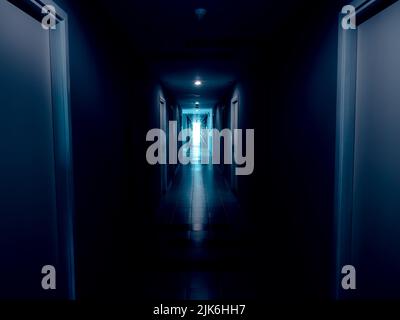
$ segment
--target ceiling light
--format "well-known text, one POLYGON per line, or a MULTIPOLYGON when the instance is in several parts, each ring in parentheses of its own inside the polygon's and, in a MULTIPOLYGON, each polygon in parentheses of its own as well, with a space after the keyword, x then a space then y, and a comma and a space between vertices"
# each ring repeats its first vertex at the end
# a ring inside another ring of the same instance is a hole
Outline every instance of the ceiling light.
POLYGON ((194 83, 195 86, 201 86, 202 85, 202 81, 200 80, 195 80, 194 83))
POLYGON ((203 19, 207 12, 207 10, 203 8, 197 8, 196 10, 195 8, 195 13, 199 21, 203 19))

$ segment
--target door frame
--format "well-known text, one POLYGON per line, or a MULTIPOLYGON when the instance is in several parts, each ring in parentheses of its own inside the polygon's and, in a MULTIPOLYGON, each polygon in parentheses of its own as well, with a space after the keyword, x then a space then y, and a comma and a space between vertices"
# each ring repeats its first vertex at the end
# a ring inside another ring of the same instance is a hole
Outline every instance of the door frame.
MULTIPOLYGON (((166 99, 164 98, 160 95, 159 98, 159 102, 160 124, 160 129, 164 131, 167 138, 168 136, 168 116, 166 99)), ((161 164, 160 167, 160 187, 161 195, 165 194, 168 188, 168 181, 167 164, 161 164)), ((166 137, 165 145, 161 146, 160 152, 161 151, 162 153, 161 158, 164 159, 164 156, 168 163, 167 151, 168 149, 168 140, 166 137)))
MULTIPOLYGON (((353 241, 352 237, 353 203, 354 156, 355 146, 355 127, 356 95, 357 71, 357 28, 345 30, 342 28, 341 21, 344 15, 340 13, 338 23, 339 27, 338 38, 338 71, 337 86, 336 143, 335 176, 335 226, 336 234, 335 273, 334 295, 336 299, 343 298, 347 296, 341 288, 341 270, 344 265, 353 264, 354 260, 352 247, 353 241)), ((398 0, 357 0, 350 3, 356 8, 356 26, 358 26, 396 2, 398 0)))
POLYGON ((232 156, 231 175, 231 179, 230 183, 231 185, 231 189, 235 192, 239 191, 238 190, 238 184, 236 172, 235 153, 235 140, 234 129, 238 129, 239 123, 239 95, 236 91, 231 99, 230 116, 230 122, 232 134, 232 156))

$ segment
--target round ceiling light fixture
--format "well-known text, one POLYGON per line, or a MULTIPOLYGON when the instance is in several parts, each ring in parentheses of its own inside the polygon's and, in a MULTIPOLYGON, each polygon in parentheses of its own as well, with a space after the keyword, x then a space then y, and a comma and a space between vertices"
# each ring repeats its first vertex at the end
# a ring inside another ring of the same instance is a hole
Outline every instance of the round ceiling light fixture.
POLYGON ((195 8, 195 13, 199 21, 203 19, 207 12, 207 10, 203 8, 197 8, 196 10, 195 8))

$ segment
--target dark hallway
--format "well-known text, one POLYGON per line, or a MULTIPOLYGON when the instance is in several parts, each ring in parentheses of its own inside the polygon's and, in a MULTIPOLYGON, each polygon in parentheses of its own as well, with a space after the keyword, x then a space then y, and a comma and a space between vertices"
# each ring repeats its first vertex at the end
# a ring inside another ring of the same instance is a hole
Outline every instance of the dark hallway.
POLYGON ((293 0, 282 1, 264 0, 114 0, 0 0, 0 299, 30 299, 136 303, 149 314, 157 302, 181 303, 225 301, 242 303, 313 302, 372 299, 400 299, 399 209, 400 171, 399 113, 400 53, 400 0, 319 1, 293 0))

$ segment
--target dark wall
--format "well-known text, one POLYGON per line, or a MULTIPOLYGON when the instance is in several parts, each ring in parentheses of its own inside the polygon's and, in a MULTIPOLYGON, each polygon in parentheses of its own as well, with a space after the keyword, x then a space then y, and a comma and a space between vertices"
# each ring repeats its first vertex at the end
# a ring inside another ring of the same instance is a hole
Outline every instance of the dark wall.
MULTIPOLYGON (((239 177, 237 195, 246 211, 259 228, 260 273, 266 275, 261 284, 260 292, 272 297, 313 298, 332 298, 334 275, 334 194, 337 58, 337 38, 339 5, 318 5, 312 12, 305 7, 300 7, 275 33, 264 39, 258 39, 258 47, 248 55, 237 87, 240 94, 240 129, 255 129, 255 169, 252 175, 239 177), (270 288, 266 292, 262 287, 270 288)), ((225 128, 229 126, 231 93, 220 102, 225 108, 218 107, 225 128)), ((230 168, 225 165, 225 177, 229 182, 230 168)))
MULTIPOLYGON (((140 297, 146 285, 144 277, 137 277, 143 271, 148 269, 147 262, 151 252, 152 231, 151 222, 160 199, 160 166, 150 166, 146 160, 146 150, 151 143, 145 141, 148 130, 160 127, 159 98, 161 94, 166 99, 169 120, 176 119, 176 102, 171 94, 162 88, 152 66, 151 60, 140 54, 136 44, 115 19, 109 16, 109 8, 99 4, 95 13, 89 4, 66 1, 60 4, 69 16, 71 102, 72 118, 75 187, 76 219, 77 273, 78 298, 109 298, 114 299, 140 297)), ((171 181, 176 168, 170 167, 168 176, 171 181)))
POLYGON ((146 254, 142 239, 148 236, 144 227, 150 218, 159 194, 159 175, 146 162, 146 133, 150 128, 159 126, 152 98, 154 94, 155 81, 142 57, 137 55, 134 44, 127 42, 127 35, 120 28, 116 33, 116 25, 106 9, 100 5, 93 11, 92 5, 70 1, 59 1, 59 5, 68 13, 69 23, 69 46, 70 78, 75 194, 77 293, 79 298, 118 298, 119 294, 129 289, 129 281, 135 281, 134 272, 130 268, 138 261, 143 261, 142 255, 146 254), (123 274, 125 278, 122 282, 115 278, 116 274, 123 274))
POLYGON ((95 19, 89 12, 89 8, 84 5, 77 7, 73 4, 60 3, 61 7, 68 13, 69 21, 70 98, 72 121, 72 134, 74 169, 77 272, 77 280, 78 298, 89 296, 106 296, 106 288, 107 274, 112 263, 110 259, 113 233, 109 226, 122 209, 124 202, 123 194, 125 168, 124 155, 123 106, 121 102, 121 93, 117 83, 118 79, 117 73, 109 71, 114 66, 107 60, 107 48, 104 44, 101 33, 93 32, 95 19))
POLYGON ((257 190, 252 190, 266 205, 266 211, 250 205, 253 214, 264 223, 262 227, 272 232, 266 237, 277 247, 272 249, 278 259, 277 263, 282 273, 278 285, 284 294, 300 297, 324 298, 330 296, 334 277, 333 231, 335 135, 337 60, 337 13, 340 9, 333 6, 327 8, 321 7, 320 16, 300 9, 293 17, 289 27, 281 31, 275 41, 276 51, 268 56, 272 64, 267 68, 260 68, 264 74, 257 72, 257 79, 269 78, 253 84, 253 92, 257 106, 256 130, 256 168, 257 190))

